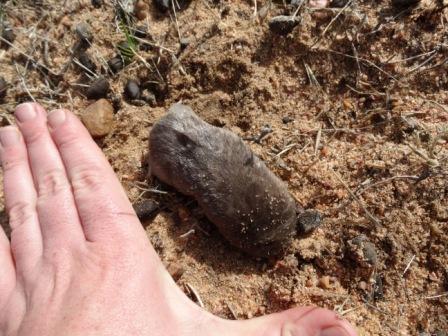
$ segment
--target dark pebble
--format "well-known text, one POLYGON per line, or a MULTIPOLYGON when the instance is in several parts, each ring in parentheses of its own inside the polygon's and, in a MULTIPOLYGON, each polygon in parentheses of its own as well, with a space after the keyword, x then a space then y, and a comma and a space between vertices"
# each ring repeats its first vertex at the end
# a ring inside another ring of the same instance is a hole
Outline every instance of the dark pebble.
POLYGON ((126 84, 124 89, 124 93, 127 99, 131 100, 140 99, 141 93, 140 87, 138 82, 134 80, 128 80, 126 84))
POLYGON ((322 216, 318 211, 312 210, 306 210, 301 213, 298 216, 297 228, 299 233, 306 234, 307 234, 314 230, 322 224, 322 216))
POLYGON ((159 206, 155 201, 148 199, 144 199, 144 200, 137 202, 133 204, 134 211, 136 212, 137 216, 141 222, 142 221, 147 220, 152 218, 156 215, 159 210, 159 206))
MULTIPOLYGON (((91 72, 88 74, 95 73, 95 72, 97 68, 96 64, 92 61, 88 54, 87 54, 84 52, 82 52, 78 57, 79 62, 86 68, 91 72)), ((87 71, 83 68, 82 69, 83 71, 87 71)))
MULTIPOLYGON (((172 5, 171 0, 153 0, 153 3, 160 12, 164 13, 168 11, 172 10, 172 5)), ((191 1, 192 0, 177 0, 176 3, 179 6, 176 6, 176 10, 180 10, 184 9, 188 7, 191 1)))
POLYGON ((144 25, 140 25, 133 29, 133 35, 138 38, 147 38, 149 35, 147 27, 144 25))
POLYGON ((93 7, 97 8, 101 8, 103 4, 103 0, 92 0, 91 3, 93 7))
POLYGON ((180 48, 182 51, 186 49, 190 43, 189 39, 187 38, 181 38, 180 41, 180 48))
POLYGON ((275 33, 281 35, 286 35, 293 31, 294 28, 298 25, 299 21, 297 18, 293 18, 292 16, 276 16, 270 20, 269 25, 270 30, 275 33))
POLYGON ((295 118, 293 118, 289 116, 286 116, 282 118, 282 122, 285 124, 287 124, 295 120, 293 119, 295 118))
POLYGON ((8 84, 7 84, 6 80, 2 77, 0 77, 0 101, 4 99, 7 93, 8 84))
POLYGON ((90 30, 90 28, 88 24, 84 22, 83 22, 81 23, 80 23, 76 26, 75 31, 80 41, 85 42, 88 46, 93 40, 93 36, 90 30))
MULTIPOLYGON (((3 32, 2 33, 2 38, 12 44, 14 41, 16 37, 15 33, 14 32, 11 28, 4 28, 3 32)), ((5 49, 7 49, 11 46, 9 44, 3 41, 1 41, 1 47, 5 49)))
POLYGON ((409 7, 417 5, 420 1, 421 0, 392 0, 392 5, 396 7, 400 7, 402 8, 409 7))
POLYGON ((348 2, 350 0, 332 0, 329 7, 332 8, 341 8, 345 6, 348 2))
POLYGON ((105 98, 107 95, 109 91, 110 87, 109 83, 105 78, 101 77, 92 82, 92 83, 87 90, 86 95, 88 99, 96 99, 105 98))
POLYGON ((114 57, 108 61, 108 65, 111 70, 113 73, 117 73, 118 72, 124 68, 124 63, 121 57, 117 56, 115 57, 114 57))

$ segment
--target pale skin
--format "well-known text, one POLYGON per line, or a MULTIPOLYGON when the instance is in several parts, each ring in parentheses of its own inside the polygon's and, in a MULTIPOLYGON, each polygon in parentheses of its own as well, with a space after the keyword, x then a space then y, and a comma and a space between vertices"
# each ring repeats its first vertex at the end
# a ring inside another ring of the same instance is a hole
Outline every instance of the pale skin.
POLYGON ((25 103, 17 107, 15 114, 17 125, 0 129, 0 154, 4 175, 4 192, 11 230, 10 241, 0 227, 0 336, 32 336, 36 335, 55 336, 123 335, 204 336, 208 335, 231 336, 248 335, 269 336, 356 336, 356 330, 330 310, 313 307, 302 307, 245 321, 230 321, 219 318, 207 312, 188 299, 171 279, 150 243, 123 189, 103 154, 76 116, 67 110, 56 110, 48 113, 37 103, 25 103))

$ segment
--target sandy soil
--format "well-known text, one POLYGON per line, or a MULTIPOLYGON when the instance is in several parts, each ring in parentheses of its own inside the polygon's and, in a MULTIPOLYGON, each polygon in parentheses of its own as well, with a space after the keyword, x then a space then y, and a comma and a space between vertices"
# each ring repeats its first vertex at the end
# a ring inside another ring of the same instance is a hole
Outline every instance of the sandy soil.
POLYGON ((417 7, 405 10, 394 8, 389 1, 352 1, 342 9, 312 9, 306 0, 296 16, 301 20, 290 34, 280 35, 270 31, 269 22, 274 16, 292 14, 296 8, 279 1, 257 1, 256 9, 253 1, 197 0, 181 11, 162 13, 148 0, 146 14, 127 22, 118 17, 115 2, 105 1, 101 8, 94 8, 89 1, 8 1, 0 4, 0 25, 12 28, 17 37, 10 48, 0 47, 0 74, 9 84, 7 96, 0 103, 0 112, 3 124, 11 122, 14 105, 34 98, 49 109, 64 106, 80 113, 92 102, 85 97, 85 86, 91 79, 70 58, 77 39, 75 28, 80 21, 87 23, 94 37, 87 53, 97 66, 96 74, 107 77, 112 87, 108 97, 116 109, 114 130, 99 143, 133 202, 146 198, 157 200, 165 210, 144 224, 149 238, 181 288, 195 301, 201 301, 207 310, 226 318, 243 319, 301 305, 314 304, 336 310, 358 328, 361 335, 444 335, 448 328, 448 145, 448 10, 446 1, 422 0, 417 7), (266 124, 273 130, 259 142, 247 140, 248 144, 287 185, 294 197, 304 208, 317 209, 325 215, 324 223, 309 236, 297 238, 285 256, 279 260, 257 260, 240 253, 226 243, 193 202, 154 181, 147 183, 144 160, 151 125, 175 102, 180 100, 192 106, 199 115, 212 124, 229 129, 246 139, 258 136, 266 124), (125 30, 140 25, 146 26, 151 47, 138 49, 127 66, 116 74, 107 73, 106 62, 117 53, 116 44, 126 39, 125 30), (139 80, 156 99, 151 103, 126 101, 123 97, 123 88, 129 78, 139 80), (352 240, 360 234, 373 244, 368 252, 352 240), (168 192, 161 195, 153 190, 168 192))

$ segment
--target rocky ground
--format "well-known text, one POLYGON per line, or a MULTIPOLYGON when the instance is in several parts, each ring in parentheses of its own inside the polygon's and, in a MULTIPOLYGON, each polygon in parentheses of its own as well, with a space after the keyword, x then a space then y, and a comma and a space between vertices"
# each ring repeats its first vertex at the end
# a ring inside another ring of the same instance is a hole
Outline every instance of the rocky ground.
POLYGON ((163 210, 144 222, 149 238, 180 287, 196 302, 215 314, 232 319, 244 319, 300 305, 313 304, 333 309, 357 326, 361 335, 445 335, 448 328, 448 31, 448 2, 444 0, 331 0, 238 1, 224 0, 177 0, 101 1, 9 0, 0 2, 0 115, 3 125, 13 123, 12 112, 16 104, 34 99, 49 109, 67 107, 78 113, 110 161, 133 203, 149 199, 163 210), (322 225, 306 237, 298 237, 283 258, 256 260, 231 248, 202 214, 196 203, 153 180, 147 181, 145 159, 151 126, 176 101, 188 103, 205 121, 239 134, 259 157, 286 182, 292 195, 304 208, 319 210, 325 217, 322 225))

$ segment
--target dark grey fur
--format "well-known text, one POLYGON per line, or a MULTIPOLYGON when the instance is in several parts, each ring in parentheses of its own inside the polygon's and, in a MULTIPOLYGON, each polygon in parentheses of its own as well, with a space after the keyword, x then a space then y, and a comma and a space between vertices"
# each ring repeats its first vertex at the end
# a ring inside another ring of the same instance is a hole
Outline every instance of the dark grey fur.
POLYGON ((169 112, 154 125, 150 134, 150 147, 149 162, 151 173, 162 181, 174 187, 182 193, 194 197, 198 202, 211 222, 215 224, 221 233, 230 243, 249 254, 256 256, 268 256, 278 254, 283 250, 295 232, 297 218, 295 203, 284 183, 269 170, 266 166, 237 135, 227 130, 215 127, 202 120, 187 105, 175 104, 170 108, 169 112))

